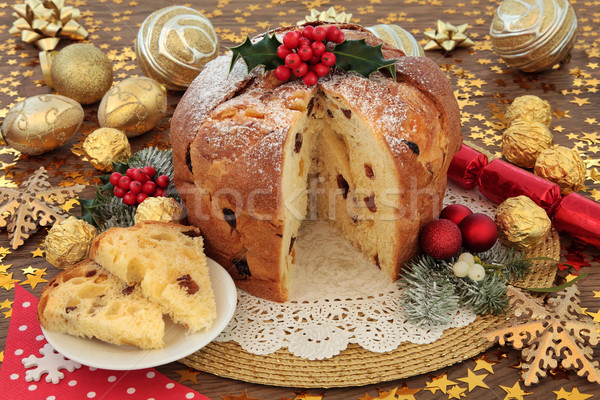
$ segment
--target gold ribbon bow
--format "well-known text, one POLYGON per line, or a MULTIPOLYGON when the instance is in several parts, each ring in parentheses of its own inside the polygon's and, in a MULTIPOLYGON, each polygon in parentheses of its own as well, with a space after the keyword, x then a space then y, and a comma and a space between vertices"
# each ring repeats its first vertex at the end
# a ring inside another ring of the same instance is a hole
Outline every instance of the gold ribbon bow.
POLYGON ((433 50, 442 49, 448 52, 452 51, 455 47, 466 47, 471 46, 475 43, 465 35, 468 28, 468 24, 464 24, 457 26, 452 25, 451 23, 438 20, 436 30, 425 31, 424 34, 430 41, 424 46, 424 50, 433 50))
POLYGON ((297 22, 297 25, 301 25, 307 22, 312 22, 319 21, 339 23, 350 23, 352 17, 351 13, 342 12, 338 13, 334 7, 330 7, 327 11, 319 11, 315 9, 310 9, 310 15, 306 16, 305 19, 297 22))
POLYGON ((27 43, 35 43, 41 51, 47 51, 55 49, 61 38, 65 37, 74 40, 80 40, 85 39, 88 35, 88 31, 81 25, 77 22, 81 17, 81 13, 79 9, 71 6, 65 6, 65 0, 25 0, 24 3, 13 5, 12 7, 14 11, 13 16, 16 19, 9 31, 12 35, 21 37, 21 40, 27 43))

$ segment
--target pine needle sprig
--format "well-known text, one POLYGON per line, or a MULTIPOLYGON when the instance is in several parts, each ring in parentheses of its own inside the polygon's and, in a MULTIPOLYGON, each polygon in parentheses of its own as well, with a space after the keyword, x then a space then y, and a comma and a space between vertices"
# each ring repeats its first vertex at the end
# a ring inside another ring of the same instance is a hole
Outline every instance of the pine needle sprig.
POLYGON ((468 307, 472 307, 474 313, 478 315, 493 314, 499 315, 505 310, 508 305, 508 299, 506 295, 507 286, 508 282, 505 275, 497 274, 487 274, 483 280, 478 282, 468 278, 458 278, 457 292, 463 305, 468 307))
POLYGON ((529 259, 525 258, 525 253, 516 249, 500 246, 495 246, 495 247, 479 255, 480 260, 486 260, 482 265, 488 270, 493 269, 496 273, 504 275, 511 281, 523 279, 529 272, 531 267, 531 263, 529 259))

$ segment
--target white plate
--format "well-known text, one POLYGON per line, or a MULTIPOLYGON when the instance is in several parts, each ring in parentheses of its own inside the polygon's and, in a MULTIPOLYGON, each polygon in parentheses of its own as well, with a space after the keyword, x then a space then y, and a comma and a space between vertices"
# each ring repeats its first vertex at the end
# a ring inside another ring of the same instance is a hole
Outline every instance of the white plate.
POLYGON ((141 350, 132 346, 117 346, 95 339, 85 339, 61 333, 51 332, 42 329, 43 333, 47 340, 55 349, 66 357, 87 366, 103 369, 116 370, 131 370, 147 368, 169 363, 187 356, 202 348, 209 343, 222 332, 233 316, 237 303, 237 294, 235 284, 225 269, 212 259, 207 259, 210 277, 215 295, 217 314, 216 320, 210 328, 204 332, 193 334, 186 334, 186 329, 182 326, 174 323, 167 317, 165 321, 165 348, 154 350, 141 350))

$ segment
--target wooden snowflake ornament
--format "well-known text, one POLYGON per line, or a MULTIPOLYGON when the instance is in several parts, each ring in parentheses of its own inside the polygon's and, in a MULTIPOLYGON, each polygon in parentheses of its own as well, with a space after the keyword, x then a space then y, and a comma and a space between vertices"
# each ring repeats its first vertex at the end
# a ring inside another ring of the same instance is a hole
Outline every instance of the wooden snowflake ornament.
POLYGON ((86 187, 82 185, 75 185, 64 188, 51 188, 44 167, 39 167, 18 189, 6 187, 0 187, 0 228, 7 228, 12 248, 16 249, 23 244, 26 239, 37 230, 39 226, 48 226, 58 221, 65 219, 66 212, 57 206, 64 203, 86 187))
POLYGON ((558 292, 555 297, 549 298, 545 306, 542 302, 509 285, 507 291, 516 319, 512 325, 487 333, 486 337, 491 341, 497 342, 501 345, 509 345, 518 350, 522 350, 522 377, 526 386, 539 382, 539 377, 545 377, 549 369, 555 368, 560 364, 563 368, 575 370, 579 376, 586 377, 591 382, 600 383, 600 373, 598 361, 593 361, 593 346, 597 345, 600 337, 597 331, 600 327, 592 322, 591 318, 581 313, 577 287, 573 285, 558 292))

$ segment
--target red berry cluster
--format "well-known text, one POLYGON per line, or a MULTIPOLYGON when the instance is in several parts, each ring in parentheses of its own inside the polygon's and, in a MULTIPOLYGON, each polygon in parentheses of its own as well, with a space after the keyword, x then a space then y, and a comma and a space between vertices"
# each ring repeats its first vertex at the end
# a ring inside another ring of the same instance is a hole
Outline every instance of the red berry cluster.
POLYGON ((309 86, 315 85, 320 77, 327 74, 336 61, 336 55, 327 50, 326 42, 331 42, 339 44, 343 42, 345 38, 344 34, 336 25, 314 27, 309 25, 304 27, 301 31, 292 31, 285 34, 283 38, 283 44, 278 47, 277 52, 278 57, 284 60, 284 64, 277 67, 274 72, 275 77, 282 81, 287 81, 290 77, 292 73, 298 77, 302 77, 305 84, 309 86))
POLYGON ((110 176, 109 181, 114 187, 113 192, 116 197, 121 198, 124 204, 134 206, 141 203, 147 198, 151 196, 156 197, 166 197, 166 189, 170 182, 168 175, 161 175, 156 178, 156 183, 152 180, 156 173, 155 168, 151 166, 147 166, 143 168, 129 168, 124 176, 118 172, 113 172, 110 176))

